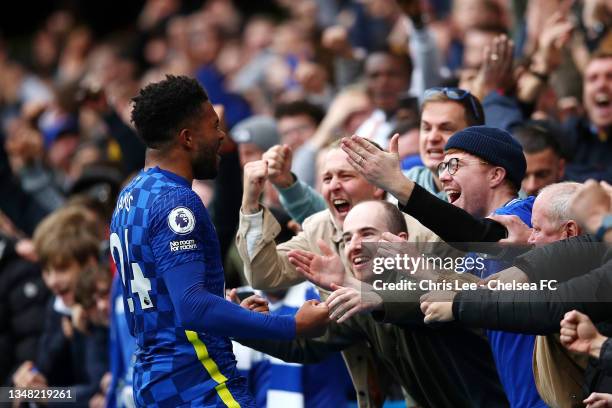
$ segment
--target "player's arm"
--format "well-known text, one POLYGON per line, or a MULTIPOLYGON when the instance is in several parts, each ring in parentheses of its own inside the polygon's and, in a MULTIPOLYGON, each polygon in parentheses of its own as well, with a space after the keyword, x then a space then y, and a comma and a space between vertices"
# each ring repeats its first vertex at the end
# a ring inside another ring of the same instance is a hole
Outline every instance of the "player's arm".
POLYGON ((324 334, 320 337, 309 339, 301 338, 290 341, 272 340, 249 340, 245 338, 240 338, 236 339, 239 343, 256 350, 280 359, 287 362, 306 364, 311 364, 321 362, 332 354, 346 349, 364 339, 364 333, 354 321, 350 320, 342 324, 331 322, 324 334))
POLYGON ((205 280, 206 270, 204 263, 197 261, 176 266, 166 271, 163 276, 167 288, 181 325, 187 329, 199 332, 203 331, 218 335, 229 336, 238 336, 254 338, 263 338, 276 337, 284 339, 293 339, 296 333, 295 319, 291 316, 277 316, 252 312, 245 309, 207 291, 204 284, 205 280))
POLYGON ((290 316, 276 316, 262 315, 242 309, 208 290, 207 281, 219 279, 218 275, 223 273, 214 228, 200 199, 193 191, 178 187, 157 198, 152 207, 148 231, 152 249, 156 264, 156 271, 164 281, 181 326, 189 330, 207 332, 225 336, 239 336, 255 338, 275 337, 285 339, 293 339, 297 333, 308 335, 315 320, 320 324, 326 320, 326 309, 309 304, 302 315, 290 316))
POLYGON ((252 312, 207 291, 204 284, 206 271, 204 263, 196 261, 171 268, 164 273, 163 277, 177 314, 180 325, 190 330, 224 336, 248 338, 263 338, 292 339, 297 335, 312 335, 327 319, 327 309, 324 304, 308 303, 303 306, 295 317, 291 316, 281 316, 252 312))

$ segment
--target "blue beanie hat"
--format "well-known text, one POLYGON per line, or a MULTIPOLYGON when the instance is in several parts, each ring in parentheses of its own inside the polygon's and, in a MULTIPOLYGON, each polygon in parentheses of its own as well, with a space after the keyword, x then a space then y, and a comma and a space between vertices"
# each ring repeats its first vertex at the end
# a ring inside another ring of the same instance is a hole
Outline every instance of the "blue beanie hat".
POLYGON ((485 126, 472 126, 455 133, 448 141, 445 146, 445 150, 458 149, 474 155, 496 166, 503 167, 506 171, 506 177, 519 189, 526 171, 526 160, 524 156, 522 147, 507 131, 497 128, 485 126))

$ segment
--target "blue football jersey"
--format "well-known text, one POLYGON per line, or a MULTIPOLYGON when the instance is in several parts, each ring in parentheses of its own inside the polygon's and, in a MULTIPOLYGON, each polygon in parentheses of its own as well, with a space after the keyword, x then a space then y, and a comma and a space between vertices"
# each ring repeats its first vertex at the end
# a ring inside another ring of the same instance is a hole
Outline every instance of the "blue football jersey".
MULTIPOLYGON (((533 374, 532 365, 533 352, 536 336, 524 334, 492 330, 486 330, 500 379, 512 408, 545 408, 546 404, 542 400, 537 391, 533 374)), ((517 215, 528 227, 532 227, 531 220, 532 210, 535 197, 531 196, 524 199, 514 199, 494 211, 495 214, 504 215, 517 215)), ((480 274, 481 279, 492 274, 512 266, 510 262, 492 259, 486 259, 484 273, 480 274)))
POLYGON ((190 331, 181 326, 163 277, 163 273, 186 263, 203 262, 205 269, 205 289, 214 296, 224 297, 224 277, 217 235, 208 213, 201 200, 192 190, 187 180, 173 173, 155 167, 139 173, 121 192, 112 218, 110 240, 113 259, 121 276, 125 314, 132 335, 136 337, 137 349, 134 370, 134 392, 137 405, 151 407, 207 406, 251 406, 248 398, 235 390, 247 387, 238 373, 230 339, 226 337, 203 332, 190 331))

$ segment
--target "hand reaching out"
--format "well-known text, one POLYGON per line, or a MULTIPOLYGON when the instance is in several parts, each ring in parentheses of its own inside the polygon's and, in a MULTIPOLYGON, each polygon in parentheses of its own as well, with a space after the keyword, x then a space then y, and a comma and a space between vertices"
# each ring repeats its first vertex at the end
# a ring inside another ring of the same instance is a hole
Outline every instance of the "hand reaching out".
POLYGON ((331 289, 334 291, 326 301, 330 311, 330 319, 335 320, 339 323, 343 323, 354 315, 361 313, 367 313, 380 308, 382 305, 382 298, 372 290, 371 286, 364 283, 358 287, 345 287, 334 284, 331 285, 331 289))
POLYGON ((288 257, 291 264, 295 266, 297 271, 314 284, 326 290, 332 290, 332 284, 342 285, 345 278, 345 270, 339 255, 332 250, 323 240, 319 239, 317 243, 323 255, 318 255, 311 252, 300 250, 293 250, 289 252, 288 257))
POLYGON ((517 215, 491 215, 487 217, 502 224, 508 232, 508 237, 499 241, 499 243, 512 244, 527 244, 533 230, 527 226, 517 215))
POLYGON ((395 134, 392 138, 390 142, 389 152, 382 150, 367 140, 356 135, 349 138, 343 138, 341 146, 348 156, 348 162, 371 183, 382 189, 391 193, 402 203, 406 202, 411 193, 414 184, 404 176, 401 170, 398 148, 398 144, 399 134, 395 134))
POLYGON ((309 300, 299 309, 295 317, 296 325, 296 336, 315 337, 323 335, 326 327, 329 322, 329 310, 327 304, 325 303, 314 300, 309 300))
POLYGON ((233 287, 227 296, 228 300, 240 305, 243 308, 254 312, 263 313, 269 313, 268 301, 264 298, 258 295, 252 295, 248 297, 241 301, 237 293, 237 289, 233 287))
POLYGON ((449 322, 454 320, 452 308, 454 297, 456 296, 456 292, 452 291, 432 291, 420 297, 421 306, 421 310, 425 316, 424 323, 443 322, 449 322))

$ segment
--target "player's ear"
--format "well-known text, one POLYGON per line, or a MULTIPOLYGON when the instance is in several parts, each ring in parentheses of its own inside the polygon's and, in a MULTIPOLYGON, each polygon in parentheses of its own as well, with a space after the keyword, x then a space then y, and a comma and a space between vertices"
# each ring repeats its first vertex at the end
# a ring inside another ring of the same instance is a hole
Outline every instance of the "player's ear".
POLYGON ((194 143, 191 131, 186 128, 184 128, 179 131, 178 136, 178 141, 181 146, 183 146, 187 148, 192 148, 194 143))

